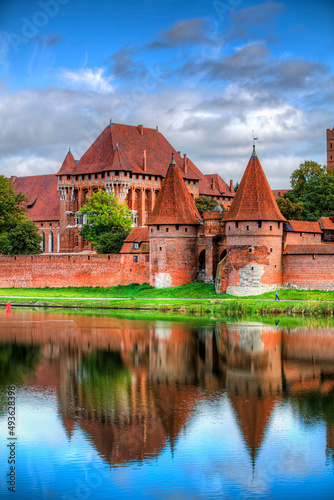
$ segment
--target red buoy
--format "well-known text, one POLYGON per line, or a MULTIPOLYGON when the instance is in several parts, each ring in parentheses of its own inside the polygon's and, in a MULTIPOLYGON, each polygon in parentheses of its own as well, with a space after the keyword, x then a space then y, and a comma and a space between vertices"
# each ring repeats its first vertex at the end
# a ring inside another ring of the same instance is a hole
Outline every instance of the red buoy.
POLYGON ((6 311, 7 313, 11 313, 11 304, 6 304, 6 311))

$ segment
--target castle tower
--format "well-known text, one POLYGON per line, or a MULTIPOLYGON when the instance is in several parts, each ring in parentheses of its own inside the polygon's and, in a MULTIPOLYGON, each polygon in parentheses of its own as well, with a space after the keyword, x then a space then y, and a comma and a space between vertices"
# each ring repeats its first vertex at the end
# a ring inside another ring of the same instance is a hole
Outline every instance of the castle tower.
POLYGON ((334 169, 334 126, 332 130, 328 129, 326 131, 327 153, 327 165, 330 169, 334 169))
POLYGON ((74 234, 72 229, 75 225, 75 212, 78 210, 77 205, 77 193, 73 179, 73 173, 75 169, 76 163, 70 149, 69 150, 60 169, 57 174, 58 178, 58 184, 57 189, 60 196, 60 243, 61 251, 72 251, 74 244, 74 234))
POLYGON ((216 292, 226 292, 235 295, 258 294, 277 289, 282 283, 282 254, 283 224, 286 220, 280 212, 258 158, 254 146, 252 154, 230 209, 225 218, 226 224, 225 228, 226 236, 227 253, 224 259, 219 263, 216 284, 216 292))
POLYGON ((195 281, 197 276, 197 228, 199 224, 200 216, 193 199, 186 186, 179 169, 176 164, 173 155, 172 160, 163 183, 153 211, 146 223, 149 227, 150 251, 150 285, 159 288, 182 285, 195 281))

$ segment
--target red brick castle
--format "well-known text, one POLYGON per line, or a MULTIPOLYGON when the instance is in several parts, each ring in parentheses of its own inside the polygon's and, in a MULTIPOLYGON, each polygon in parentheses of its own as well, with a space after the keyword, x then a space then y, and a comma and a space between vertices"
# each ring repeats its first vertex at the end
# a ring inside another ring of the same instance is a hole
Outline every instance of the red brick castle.
POLYGON ((57 175, 13 179, 14 188, 28 194, 28 213, 35 221, 44 237, 44 248, 48 254, 29 257, 0 257, 1 278, 0 286, 108 286, 120 284, 147 282, 156 287, 170 287, 198 281, 214 282, 217 292, 227 292, 236 295, 254 294, 286 287, 310 289, 334 289, 334 217, 322 218, 317 222, 287 221, 280 212, 254 148, 236 194, 218 175, 203 175, 186 156, 181 157, 157 130, 110 123, 79 161, 75 161, 72 154, 68 153, 57 175), (115 192, 121 202, 126 200, 133 216, 133 230, 127 238, 119 255, 86 255, 81 252, 87 247, 78 232, 83 222, 75 214, 85 202, 87 197, 100 188, 115 192), (230 209, 224 212, 218 202, 215 210, 204 213, 201 219, 194 201, 201 194, 212 197, 230 209))

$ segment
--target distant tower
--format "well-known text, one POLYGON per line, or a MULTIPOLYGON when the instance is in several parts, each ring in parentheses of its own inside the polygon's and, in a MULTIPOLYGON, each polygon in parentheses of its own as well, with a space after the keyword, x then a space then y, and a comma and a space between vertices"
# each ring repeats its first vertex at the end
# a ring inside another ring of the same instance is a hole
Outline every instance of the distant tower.
POLYGON ((186 186, 180 171, 175 162, 173 154, 172 160, 163 183, 153 211, 146 223, 149 227, 150 251, 150 285, 158 288, 162 288, 190 283, 196 281, 198 268, 197 249, 197 229, 199 224, 200 216, 193 199, 186 186))
POLYGON ((327 129, 326 133, 327 147, 327 165, 329 168, 334 170, 334 126, 332 130, 328 129, 327 129))
POLYGON ((282 256, 283 224, 286 220, 281 214, 256 153, 254 144, 252 154, 229 211, 224 219, 225 223, 227 255, 219 264, 216 286, 217 291, 230 293, 235 295, 258 294, 279 288, 282 283, 282 256))

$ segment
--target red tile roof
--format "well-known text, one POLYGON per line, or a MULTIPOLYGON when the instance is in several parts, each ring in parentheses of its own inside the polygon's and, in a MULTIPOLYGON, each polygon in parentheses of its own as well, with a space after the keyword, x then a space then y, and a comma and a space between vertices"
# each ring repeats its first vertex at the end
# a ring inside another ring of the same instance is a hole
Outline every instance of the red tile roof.
POLYGON ((275 199, 280 198, 282 198, 285 193, 290 191, 290 189, 280 189, 276 190, 272 190, 275 199))
POLYGON ((142 241, 149 242, 149 236, 148 227, 143 227, 139 228, 134 228, 127 237, 124 241, 127 242, 140 242, 142 241))
POLYGON ((318 222, 304 221, 289 220, 288 222, 292 228, 295 232, 312 233, 322 233, 322 230, 321 230, 318 222))
POLYGON ((144 227, 142 228, 134 228, 127 237, 124 241, 122 248, 120 253, 149 253, 149 238, 148 227, 144 227), (134 243, 141 243, 138 249, 134 249, 134 243))
POLYGON ((166 224, 186 224, 199 225, 200 216, 193 199, 186 186, 179 169, 175 163, 173 158, 163 182, 152 213, 149 217, 146 223, 147 225, 166 224))
POLYGON ((253 154, 250 159, 239 186, 226 218, 227 221, 236 220, 240 221, 255 220, 286 221, 279 209, 257 156, 254 148, 253 154))
POLYGON ((57 179, 56 175, 51 174, 49 175, 43 175, 24 177, 17 177, 14 182, 13 185, 15 192, 22 192, 27 196, 28 200, 27 206, 28 210, 27 213, 28 217, 35 221, 59 221, 60 217, 60 202, 59 195, 57 191, 57 179))
MULTIPOLYGON (((220 196, 219 188, 212 191, 210 181, 198 169, 188 157, 187 161, 188 169, 187 175, 183 168, 184 159, 176 151, 161 133, 154 129, 143 127, 142 135, 139 127, 120 124, 115 124, 107 126, 78 162, 66 158, 58 174, 85 174, 106 171, 130 171, 134 174, 151 175, 165 177, 172 153, 174 153, 175 161, 184 179, 199 181, 199 195, 220 196), (143 153, 146 149, 147 165, 147 172, 143 168, 143 153)), ((217 183, 224 185, 223 179, 217 183)))
MULTIPOLYGON (((218 191, 220 195, 227 197, 234 197, 235 193, 230 191, 230 188, 226 182, 217 174, 205 174, 205 178, 207 179, 211 192, 216 191, 218 191), (212 186, 214 180, 214 188, 216 189, 212 189, 212 186)), ((213 194, 211 193, 207 193, 211 195, 213 194)))
POLYGON ((330 255, 334 254, 334 244, 330 244, 324 243, 326 244, 314 245, 287 245, 283 251, 283 254, 307 255, 313 255, 311 254, 319 255, 323 254, 330 255))
POLYGON ((334 217, 321 217, 318 222, 322 230, 334 230, 334 217))
POLYGON ((73 172, 75 168, 76 163, 74 158, 70 150, 69 151, 66 156, 60 170, 59 169, 58 175, 71 175, 73 172))

